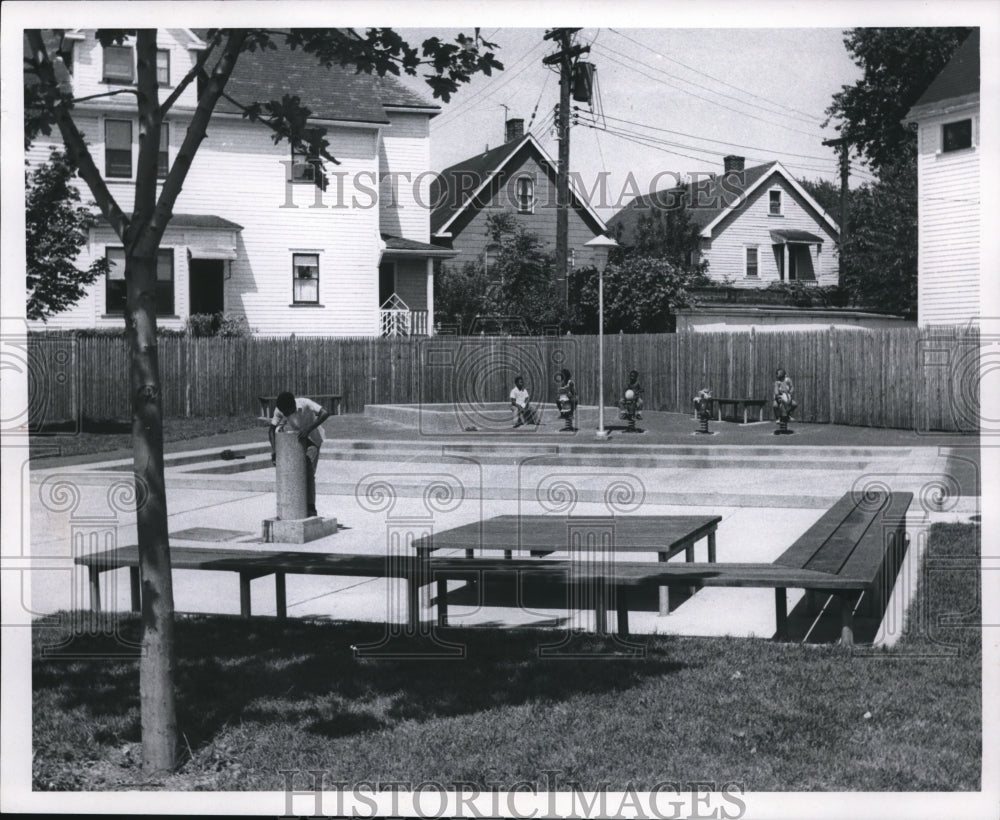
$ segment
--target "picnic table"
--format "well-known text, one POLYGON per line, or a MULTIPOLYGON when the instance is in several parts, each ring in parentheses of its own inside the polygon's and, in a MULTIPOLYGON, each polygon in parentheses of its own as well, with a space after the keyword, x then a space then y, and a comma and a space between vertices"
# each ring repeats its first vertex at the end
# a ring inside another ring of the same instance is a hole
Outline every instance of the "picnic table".
MULTIPOLYGON (((561 517, 549 515, 500 515, 433 534, 412 542, 418 557, 427 558, 434 551, 444 549, 461 549, 470 560, 476 551, 503 551, 505 559, 511 559, 515 551, 535 557, 547 556, 554 552, 565 551, 579 561, 581 554, 588 553, 599 560, 605 560, 619 553, 640 552, 657 552, 659 562, 665 562, 683 550, 687 562, 695 561, 695 544, 703 538, 707 540, 707 560, 713 564, 716 559, 716 530, 721 520, 721 516, 691 515, 625 516, 612 518, 577 516, 561 517)), ((667 614, 669 605, 668 588, 660 588, 660 614, 667 614)))
MULTIPOLYGON (((332 415, 341 415, 341 402, 342 396, 339 394, 332 394, 326 393, 322 394, 310 393, 305 396, 330 410, 332 415)), ((258 400, 260 408, 260 414, 258 418, 265 421, 270 421, 273 416, 276 404, 277 395, 273 396, 259 396, 258 400)))
POLYGON ((751 411, 756 411, 759 421, 764 422, 764 409, 768 402, 764 399, 733 398, 727 397, 712 397, 709 401, 714 403, 713 407, 719 421, 728 420, 739 421, 742 414, 742 423, 748 423, 751 411))

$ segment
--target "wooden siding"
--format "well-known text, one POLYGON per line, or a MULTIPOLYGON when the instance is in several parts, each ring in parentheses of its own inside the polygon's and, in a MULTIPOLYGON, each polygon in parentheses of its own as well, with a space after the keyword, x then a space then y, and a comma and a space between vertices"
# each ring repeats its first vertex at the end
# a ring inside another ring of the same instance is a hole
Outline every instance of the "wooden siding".
POLYGON ((979 113, 968 111, 923 122, 919 129, 918 172, 918 323, 922 325, 968 322, 980 315, 980 200, 979 113), (941 129, 944 123, 972 117, 973 121, 973 148, 940 154, 941 129))
POLYGON ((769 231, 796 229, 806 230, 825 239, 819 251, 815 245, 807 246, 817 285, 836 285, 839 279, 836 243, 834 235, 825 223, 816 221, 811 210, 780 174, 775 173, 752 194, 744 205, 714 228, 712 239, 702 239, 702 258, 709 261, 708 275, 711 279, 743 288, 759 288, 780 281, 778 263, 769 231), (755 279, 745 276, 746 246, 758 246, 758 275, 755 279), (769 211, 769 191, 776 188, 782 191, 782 216, 770 216, 769 211))
MULTIPOLYGON (((975 431, 979 426, 979 333, 973 328, 795 332, 616 335, 605 339, 605 398, 613 405, 629 369, 640 370, 647 409, 691 414, 693 395, 704 386, 716 394, 769 399, 775 367, 784 366, 793 380, 801 421, 917 430, 975 431)), ((571 369, 583 403, 593 405, 598 396, 597 339, 591 335, 554 338, 461 338, 449 337, 380 339, 288 338, 161 338, 158 345, 166 416, 258 413, 256 397, 290 387, 299 392, 341 392, 346 412, 359 412, 371 403, 458 404, 464 409, 506 399, 514 374, 523 373, 537 402, 555 399, 554 371, 564 366, 571 369)), ((124 338, 82 338, 32 333, 28 341, 30 395, 41 398, 31 404, 31 423, 128 417, 128 355, 124 338)))
MULTIPOLYGON (((533 159, 529 159, 516 170, 506 174, 501 188, 452 241, 452 248, 461 253, 447 262, 449 266, 460 267, 469 262, 481 261, 487 244, 486 223, 489 215, 505 211, 513 213, 518 223, 539 238, 546 251, 554 254, 556 246, 556 187, 540 165, 533 159), (535 205, 533 213, 518 213, 516 208, 517 196, 517 178, 528 176, 534 180, 535 205)), ((596 235, 575 209, 570 209, 568 223, 568 244, 575 268, 587 267, 605 255, 583 246, 596 235)))
POLYGON ((379 147, 380 203, 382 231, 389 234, 425 243, 430 241, 429 217, 430 193, 430 161, 428 116, 421 114, 389 113, 391 125, 383 129, 379 147), (393 176, 385 177, 392 171, 393 176))

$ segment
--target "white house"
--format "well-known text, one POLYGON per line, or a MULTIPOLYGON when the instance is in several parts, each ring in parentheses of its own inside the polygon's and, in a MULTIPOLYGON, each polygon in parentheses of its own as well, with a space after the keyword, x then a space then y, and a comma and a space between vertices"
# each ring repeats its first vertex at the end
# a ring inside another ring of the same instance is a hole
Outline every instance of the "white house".
POLYGON ((799 281, 822 285, 837 285, 839 280, 838 252, 839 226, 778 161, 745 169, 744 157, 732 155, 724 158, 724 172, 636 198, 608 221, 609 230, 625 243, 631 243, 641 220, 658 218, 672 209, 685 208, 692 224, 699 228, 699 261, 708 261, 707 274, 711 279, 735 288, 763 288, 774 282, 799 281))
MULTIPOLYGON (((325 69, 304 52, 282 49, 242 54, 227 87, 228 98, 242 104, 296 94, 312 112, 311 120, 326 128, 331 152, 341 164, 326 164, 325 175, 305 157, 293 155, 287 141, 275 146, 268 128, 244 119, 237 104, 221 100, 176 204, 160 251, 159 325, 181 329, 190 314, 222 312, 244 316, 257 333, 343 336, 379 334, 387 329, 420 334, 433 326, 433 261, 454 254, 429 243, 429 122, 440 110, 389 77, 382 79, 336 67, 325 69), (380 309, 387 301, 396 312, 380 309)), ((78 101, 73 114, 112 193, 127 213, 132 207, 138 128, 126 94, 78 101)), ((60 47, 60 74, 79 99, 118 90, 135 82, 135 52, 131 44, 103 49, 92 31, 68 31, 60 47)), ((122 245, 107 225, 95 227, 77 264, 82 267, 102 254, 112 262, 112 274, 93 286, 77 306, 48 320, 49 328, 115 327, 123 325, 122 245)), ((158 68, 162 99, 173 90, 206 44, 192 29, 159 29, 158 68)), ((164 175, 175 156, 196 103, 197 87, 192 82, 170 111, 163 126, 161 161, 164 175)), ((51 146, 39 140, 27 153, 31 165, 44 161, 51 146)))
POLYGON ((979 319, 980 306, 980 30, 974 29, 908 113, 904 122, 917 124, 918 224, 918 325, 963 324, 979 319))

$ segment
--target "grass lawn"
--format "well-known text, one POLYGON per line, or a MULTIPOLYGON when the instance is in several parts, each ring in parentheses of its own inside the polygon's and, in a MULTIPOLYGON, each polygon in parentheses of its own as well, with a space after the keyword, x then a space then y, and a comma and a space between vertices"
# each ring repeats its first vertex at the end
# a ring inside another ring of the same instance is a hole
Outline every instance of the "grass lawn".
MULTIPOLYGON (((46 457, 100 454, 118 450, 132 450, 131 421, 92 421, 84 418, 79 430, 67 425, 56 426, 40 433, 32 433, 30 437, 30 457, 43 462, 46 457)), ((260 429, 260 423, 253 415, 183 418, 169 418, 164 420, 164 441, 166 445, 176 442, 252 429, 260 429)))
MULTIPOLYGON (((559 637, 549 630, 449 629, 446 636, 468 647, 461 661, 357 658, 351 645, 377 642, 384 632, 379 625, 200 616, 180 617, 177 628, 179 715, 187 758, 178 773, 144 785, 153 789, 282 790, 281 769, 324 769, 330 781, 387 780, 545 783, 543 771, 557 771, 560 789, 632 786, 641 791, 661 781, 737 781, 745 791, 840 790, 979 790, 981 773, 981 644, 978 571, 964 569, 923 575, 910 621, 933 625, 910 630, 894 649, 849 654, 834 647, 783 645, 760 640, 639 637, 647 650, 645 658, 539 658, 538 647, 559 637)), ((79 659, 80 654, 122 651, 115 640, 37 624, 34 630, 33 777, 36 790, 125 789, 141 787, 139 763, 138 671, 134 659, 79 659)), ((978 526, 935 524, 927 552, 935 559, 979 556, 978 526)), ((138 641, 139 623, 132 616, 117 619, 121 636, 138 641)))

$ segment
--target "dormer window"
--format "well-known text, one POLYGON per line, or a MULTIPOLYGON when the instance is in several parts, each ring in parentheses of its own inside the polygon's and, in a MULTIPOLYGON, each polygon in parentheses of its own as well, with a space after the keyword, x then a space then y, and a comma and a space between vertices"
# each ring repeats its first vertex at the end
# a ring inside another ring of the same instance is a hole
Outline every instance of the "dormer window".
POLYGON ((776 216, 782 215, 782 192, 780 189, 777 189, 769 191, 769 215, 776 216))
POLYGON ((132 83, 134 79, 134 56, 132 46, 108 46, 103 49, 103 81, 111 83, 132 83))
POLYGON ((529 214, 535 212, 535 181, 530 177, 519 177, 517 181, 517 207, 518 213, 529 214))

